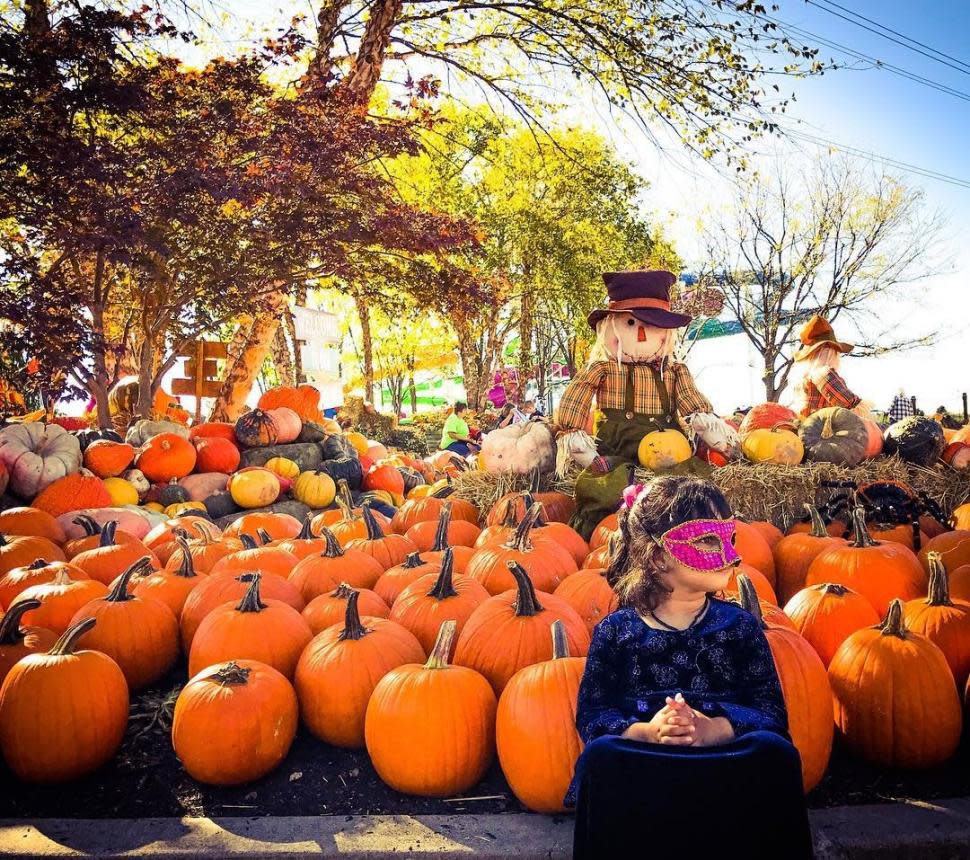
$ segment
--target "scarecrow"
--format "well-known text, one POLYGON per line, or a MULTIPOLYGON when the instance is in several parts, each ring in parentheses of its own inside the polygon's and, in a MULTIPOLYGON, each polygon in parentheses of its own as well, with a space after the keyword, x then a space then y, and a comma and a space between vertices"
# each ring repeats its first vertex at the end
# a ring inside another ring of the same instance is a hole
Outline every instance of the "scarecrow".
MULTIPOLYGON (((691 316, 671 311, 670 290, 677 278, 668 271, 629 271, 604 274, 609 304, 590 313, 588 321, 597 336, 589 363, 569 383, 554 418, 559 432, 557 466, 561 473, 569 460, 583 467, 576 484, 577 513, 572 525, 588 538, 598 521, 617 509, 624 489, 629 485, 641 441, 651 432, 673 430, 684 433, 690 416, 708 415, 707 425, 726 430, 727 426, 713 414, 710 402, 697 388, 687 366, 671 359, 675 333, 691 321, 691 316), (603 419, 595 429, 595 440, 585 433, 594 399, 603 419)), ((709 474, 709 466, 693 458, 675 467, 676 471, 709 474)))
POLYGON ((815 315, 800 329, 799 338, 802 346, 792 357, 802 373, 796 388, 795 410, 804 418, 820 409, 831 407, 840 407, 852 410, 864 418, 869 418, 871 406, 850 390, 839 373, 841 355, 851 352, 855 345, 837 341, 831 324, 820 315, 815 315))

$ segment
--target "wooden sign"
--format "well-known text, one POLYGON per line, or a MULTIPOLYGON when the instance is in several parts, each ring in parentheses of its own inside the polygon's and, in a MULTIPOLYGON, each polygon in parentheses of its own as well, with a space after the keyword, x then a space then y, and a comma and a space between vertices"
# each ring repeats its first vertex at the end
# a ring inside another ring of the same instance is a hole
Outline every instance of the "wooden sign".
POLYGON ((186 359, 184 372, 185 377, 172 379, 172 393, 176 395, 191 396, 195 397, 195 413, 196 421, 201 421, 202 397, 218 397, 223 383, 218 379, 217 361, 228 357, 227 344, 223 342, 209 342, 200 339, 191 344, 188 351, 178 357, 186 359))

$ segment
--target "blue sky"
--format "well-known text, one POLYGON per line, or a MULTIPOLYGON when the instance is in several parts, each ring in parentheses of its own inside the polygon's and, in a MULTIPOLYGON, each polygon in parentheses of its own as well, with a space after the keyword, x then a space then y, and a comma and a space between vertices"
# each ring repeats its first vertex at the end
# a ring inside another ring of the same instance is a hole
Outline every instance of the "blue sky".
MULTIPOLYGON (((790 108, 786 124, 825 139, 970 181, 970 102, 903 79, 882 69, 844 70, 792 83, 798 99, 790 108)), ((970 270, 970 190, 894 169, 896 174, 925 191, 927 207, 944 211, 948 219, 944 251, 949 260, 948 272, 915 287, 916 307, 885 308, 886 322, 899 326, 900 334, 910 335, 939 330, 939 340, 933 347, 877 358, 848 358, 843 367, 851 385, 863 396, 884 407, 900 385, 919 397, 921 406, 930 410, 942 402, 956 408, 961 392, 970 388, 965 331, 970 320, 970 293, 966 284, 970 270)), ((644 204, 663 222, 688 259, 697 254, 696 218, 731 194, 729 185, 707 167, 690 159, 674 143, 668 152, 659 152, 643 133, 599 111, 591 111, 589 101, 578 94, 569 117, 592 123, 610 138, 652 184, 644 204)), ((970 64, 970 0, 836 0, 842 6, 970 64)), ((970 71, 950 68, 854 25, 804 0, 782 0, 773 17, 970 95, 970 71)), ((699 345, 690 362, 718 408, 725 409, 760 399, 756 364, 741 337, 699 345)), ((212 48, 230 51, 241 39, 309 8, 305 0, 232 0, 226 4, 235 17, 217 36, 230 40, 212 48)), ((775 147, 795 159, 814 153, 813 145, 784 140, 775 147)), ((822 58, 852 63, 838 51, 823 46, 822 58)))

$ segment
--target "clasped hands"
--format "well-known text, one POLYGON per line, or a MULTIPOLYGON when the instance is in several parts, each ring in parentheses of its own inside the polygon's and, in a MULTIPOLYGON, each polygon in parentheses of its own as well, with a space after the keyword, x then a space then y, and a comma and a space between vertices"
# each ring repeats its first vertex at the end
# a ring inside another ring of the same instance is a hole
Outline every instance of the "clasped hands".
POLYGON ((734 731, 729 721, 722 717, 711 718, 691 708, 684 699, 682 693, 677 693, 675 697, 666 697, 665 706, 658 711, 649 722, 637 722, 628 727, 622 736, 628 738, 644 742, 676 746, 715 746, 726 743, 734 738, 734 731))

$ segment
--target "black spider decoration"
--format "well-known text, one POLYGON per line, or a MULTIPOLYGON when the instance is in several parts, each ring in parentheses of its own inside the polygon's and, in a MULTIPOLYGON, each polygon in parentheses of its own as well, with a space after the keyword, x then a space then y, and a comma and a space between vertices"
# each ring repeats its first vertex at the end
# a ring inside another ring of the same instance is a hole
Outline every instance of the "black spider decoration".
POLYGON ((913 547, 916 552, 921 548, 920 517, 925 515, 931 517, 946 530, 950 529, 947 516, 935 501, 924 493, 918 493, 903 482, 887 480, 870 482, 861 485, 848 481, 824 481, 821 486, 841 491, 833 494, 818 510, 826 523, 838 518, 849 521, 851 510, 860 505, 865 511, 867 523, 879 530, 887 530, 903 525, 910 525, 913 531, 913 547))

